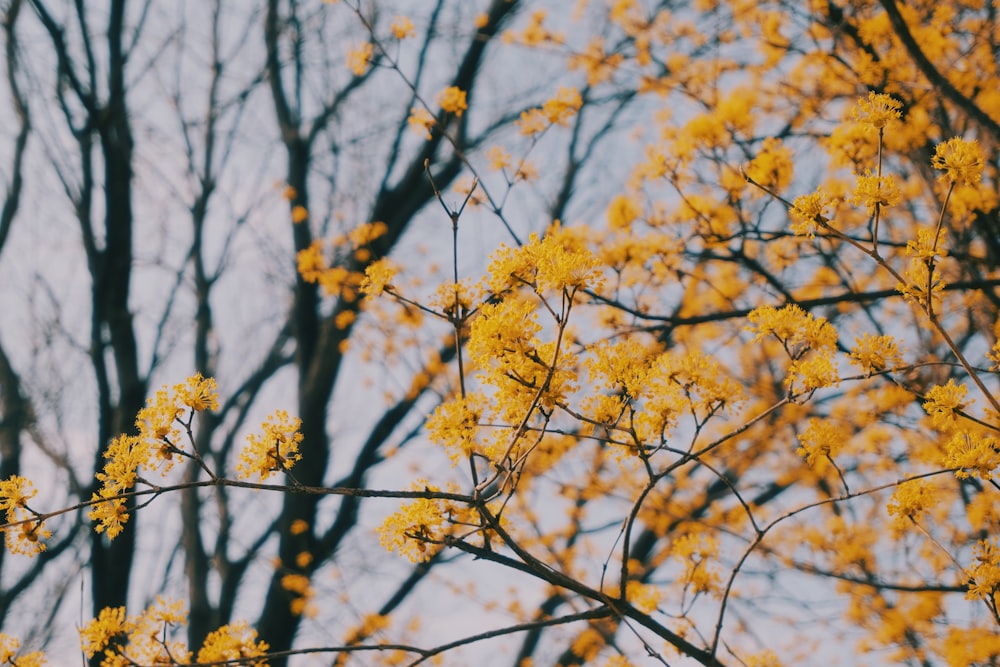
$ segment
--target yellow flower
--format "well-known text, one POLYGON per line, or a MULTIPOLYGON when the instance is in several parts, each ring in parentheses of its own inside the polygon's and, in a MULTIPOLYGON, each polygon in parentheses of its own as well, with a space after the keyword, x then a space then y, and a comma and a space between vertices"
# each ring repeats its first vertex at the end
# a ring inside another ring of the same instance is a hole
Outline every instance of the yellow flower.
POLYGON ((969 580, 969 589, 966 595, 966 599, 976 599, 991 600, 1000 588, 1000 550, 997 546, 997 541, 995 537, 992 541, 979 541, 974 549, 975 564, 965 570, 969 580))
POLYGON ((798 437, 800 447, 796 450, 799 455, 804 457, 810 466, 817 466, 822 460, 836 456, 840 449, 844 446, 850 435, 848 430, 829 421, 814 418, 810 418, 806 428, 798 437))
POLYGON ((747 174, 756 182, 765 187, 775 191, 780 191, 785 189, 791 181, 794 166, 790 150, 778 139, 769 137, 763 143, 761 151, 751 161, 746 170, 747 174))
POLYGON ((493 146, 487 151, 486 156, 490 163, 490 169, 496 171, 502 171, 510 166, 511 158, 510 154, 500 146, 493 146))
POLYGON ((391 282, 399 270, 399 266, 387 258, 382 258, 368 265, 365 270, 365 276, 361 283, 359 288, 361 292, 369 297, 375 297, 380 295, 387 289, 392 289, 391 282))
POLYGON ((825 221, 825 209, 830 203, 822 188, 818 188, 814 193, 797 197, 794 201, 790 213, 793 220, 791 227, 792 232, 798 235, 804 235, 813 236, 820 221, 825 221))
POLYGON ((308 219, 309 215, 307 209, 300 205, 295 205, 291 210, 291 218, 293 223, 299 223, 303 222, 308 219))
POLYGON ((863 123, 875 128, 882 129, 892 120, 899 119, 901 114, 902 103, 886 94, 870 92, 867 99, 860 98, 856 107, 852 110, 854 119, 859 123, 863 123))
POLYGON ((624 60, 622 53, 606 52, 604 40, 601 36, 594 36, 583 51, 572 55, 567 63, 571 71, 581 69, 586 73, 588 86, 593 87, 609 79, 624 60))
POLYGON ((119 492, 103 487, 98 494, 92 494, 92 499, 95 503, 87 516, 98 523, 94 530, 98 533, 106 531, 109 539, 113 539, 121 533, 125 524, 129 518, 125 505, 124 499, 116 497, 119 492))
POLYGON ((851 361, 862 369, 868 375, 898 366, 902 363, 901 353, 894 338, 889 335, 874 336, 865 332, 861 338, 855 338, 855 346, 851 353, 851 361))
POLYGON ((551 124, 567 125, 569 119, 576 114, 583 104, 582 97, 576 88, 560 86, 555 96, 545 102, 542 106, 542 112, 551 124))
POLYGON ((533 162, 523 159, 518 161, 514 176, 514 181, 529 181, 538 177, 539 173, 533 162))
POLYGON ((629 228, 632 222, 642 214, 642 209, 633 197, 625 195, 617 195, 609 204, 606 214, 609 226, 612 230, 625 230, 629 228))
POLYGON ((396 16, 390 27, 391 32, 396 39, 402 40, 412 36, 415 34, 415 30, 413 22, 407 16, 396 16))
POLYGON ((946 172, 939 179, 960 185, 975 185, 981 181, 984 164, 984 158, 982 150, 975 140, 968 141, 959 137, 955 137, 937 145, 932 161, 934 168, 946 172))
MULTIPOLYGON (((292 613, 297 616, 302 615, 309 617, 314 616, 317 610, 311 601, 315 595, 315 591, 311 585, 310 579, 306 576, 301 574, 287 574, 282 577, 281 581, 281 585, 283 589, 293 594, 293 598, 290 604, 292 613)), ((309 556, 308 552, 304 555, 309 556)), ((300 557, 304 554, 299 554, 300 557)))
POLYGON ((650 614, 656 611, 657 606, 662 598, 662 591, 655 586, 644 584, 639 581, 631 580, 626 583, 626 596, 629 602, 636 608, 645 613, 650 614))
MULTIPOLYGON (((444 531, 447 520, 441 502, 434 500, 420 498, 403 506, 396 512, 385 519, 378 529, 381 545, 390 552, 395 551, 404 556, 414 563, 427 561, 440 547, 439 542, 444 535, 444 531)), ((441 490, 421 479, 414 484, 414 488, 433 492, 441 490)))
POLYGON ((935 489, 925 481, 921 479, 905 481, 897 486, 887 507, 888 513, 893 519, 893 525, 898 530, 908 527, 911 521, 916 522, 928 511, 934 507, 936 500, 935 489))
POLYGON ((718 558, 719 544, 718 538, 707 534, 695 534, 687 533, 675 540, 671 546, 671 556, 681 564, 686 570, 680 581, 691 588, 694 593, 711 592, 717 589, 720 581, 720 576, 716 568, 710 564, 718 558))
POLYGON ((427 110, 422 108, 412 107, 407 122, 411 129, 423 134, 428 141, 432 138, 431 129, 436 125, 436 118, 427 110))
POLYGON ((774 335, 788 350, 790 356, 799 357, 802 347, 830 351, 836 348, 837 336, 836 330, 825 317, 816 318, 795 304, 778 308, 768 305, 755 309, 748 314, 748 320, 752 323, 746 329, 755 333, 754 341, 759 341, 769 335, 774 335))
POLYGON ((97 654, 115 638, 126 633, 129 627, 126 623, 125 607, 103 608, 97 618, 93 619, 79 631, 81 638, 81 649, 89 658, 97 654))
POLYGON ((0 665, 11 665, 15 667, 41 667, 47 664, 44 653, 37 651, 25 654, 18 654, 18 650, 20 646, 19 640, 12 636, 6 634, 0 633, 0 665))
POLYGON ((347 57, 347 68, 353 72, 355 76, 360 76, 365 73, 372 58, 375 49, 369 41, 348 52, 347 57))
POLYGON ((480 426, 480 419, 485 409, 485 398, 477 393, 471 393, 465 398, 458 397, 439 405, 428 418, 426 426, 429 438, 435 443, 445 448, 454 466, 464 460, 475 451, 476 440, 480 426))
POLYGON ((290 469, 302 457, 298 452, 298 446, 304 436, 298 431, 302 421, 298 418, 290 418, 285 410, 276 410, 262 425, 263 435, 252 434, 247 437, 247 444, 241 453, 238 468, 239 477, 245 479, 257 474, 261 480, 266 480, 272 472, 290 469))
POLYGON ((146 404, 137 414, 135 425, 138 429, 141 437, 151 442, 169 441, 175 444, 179 438, 179 428, 178 419, 184 410, 176 402, 176 395, 169 392, 166 388, 162 388, 146 400, 146 404))
POLYGON ((323 257, 322 244, 319 240, 314 240, 309 247, 302 250, 297 253, 298 272, 306 282, 316 282, 327 268, 325 258, 323 257))
MULTIPOLYGON (((561 41, 557 36, 547 30, 543 24, 547 15, 545 10, 540 9, 533 12, 527 25, 520 36, 519 41, 526 46, 536 46, 550 40, 555 41, 561 41)), ((518 39, 514 33, 508 33, 504 36, 509 40, 518 39)))
POLYGON ((955 474, 958 479, 967 479, 970 475, 970 471, 981 479, 988 480, 992 478, 992 473, 1000 463, 1000 444, 994 436, 976 431, 960 431, 955 433, 945 445, 945 456, 942 464, 950 468, 957 468, 955 474))
POLYGON ((36 495, 37 491, 29 479, 17 475, 13 475, 8 478, 0 481, 0 510, 5 511, 9 523, 17 520, 17 511, 27 507, 27 501, 36 495))
POLYGON ((373 53, 373 45, 370 43, 366 43, 352 50, 347 54, 346 63, 349 69, 353 72, 355 76, 362 76, 366 71, 370 63, 373 53))
POLYGON ((858 175, 855 191, 851 201, 856 205, 864 205, 872 212, 876 206, 892 206, 899 203, 901 196, 892 175, 880 177, 872 174, 871 169, 866 169, 864 173, 858 175))
POLYGON ((199 373, 193 376, 188 377, 185 384, 178 384, 174 388, 180 402, 195 411, 218 410, 217 387, 214 378, 205 378, 199 373))
POLYGON ((261 657, 265 656, 269 648, 268 644, 262 641, 257 641, 257 631, 248 628, 247 621, 241 621, 223 626, 208 635, 195 660, 199 663, 210 663, 232 661, 238 661, 242 664, 250 666, 263 667, 269 664, 264 660, 246 662, 245 658, 261 657))
POLYGON ((542 132, 548 127, 549 123, 545 115, 541 109, 533 108, 521 113, 519 120, 515 124, 518 128, 521 134, 527 136, 533 136, 542 132))
POLYGON ((944 229, 933 230, 926 228, 918 229, 918 239, 908 241, 905 252, 907 256, 921 259, 926 262, 947 255, 947 251, 940 246, 940 240, 944 229))
POLYGON ((964 384, 956 385, 953 379, 949 379, 947 384, 933 386, 927 393, 923 406, 935 426, 940 428, 949 426, 955 422, 958 412, 964 410, 972 401, 966 402, 967 388, 964 384))
POLYGON ((438 94, 436 99, 442 110, 448 113, 452 113, 459 118, 467 108, 466 92, 456 87, 452 86, 446 88, 438 94))

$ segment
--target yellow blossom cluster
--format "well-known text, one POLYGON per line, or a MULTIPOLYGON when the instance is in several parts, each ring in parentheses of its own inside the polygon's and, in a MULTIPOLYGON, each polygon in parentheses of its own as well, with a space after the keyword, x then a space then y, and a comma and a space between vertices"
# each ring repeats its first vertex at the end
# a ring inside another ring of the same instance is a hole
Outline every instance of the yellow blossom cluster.
POLYGON ((312 618, 319 612, 314 600, 316 593, 308 576, 302 574, 292 573, 282 576, 280 583, 282 588, 293 595, 289 608, 294 615, 312 618))
POLYGON ((466 92, 454 86, 450 86, 441 91, 436 98, 439 105, 444 112, 460 117, 468 107, 466 97, 466 92))
POLYGON ((366 42, 348 52, 346 59, 346 65, 355 76, 360 76, 364 75, 368 68, 374 53, 374 47, 372 43, 366 42))
POLYGON ((412 107, 407 121, 409 128, 422 135, 427 141, 432 138, 431 131, 437 123, 435 116, 428 110, 422 107, 412 107))
POLYGON ((445 402, 438 406, 428 418, 426 426, 429 439, 446 449, 454 465, 467 459, 476 449, 476 442, 479 431, 481 417, 486 409, 486 399, 481 393, 473 392, 464 397, 459 397, 445 402))
POLYGON ((882 131, 890 122, 901 118, 902 103, 889 95, 872 91, 867 98, 860 98, 857 104, 852 110, 854 120, 859 123, 882 131))
POLYGON ((889 335, 873 335, 867 333, 855 338, 855 345, 850 354, 851 362, 860 367, 865 374, 869 375, 896 368, 902 364, 902 353, 895 338, 889 335))
POLYGON ((946 429, 954 425, 960 411, 965 410, 971 403, 973 399, 967 399, 968 388, 963 384, 956 384, 954 379, 949 379, 946 385, 935 385, 927 391, 923 407, 930 417, 934 426, 940 429, 946 429))
MULTIPOLYGON (((101 653, 105 657, 101 663, 107 667, 125 667, 144 664, 163 664, 178 665, 191 664, 192 653, 183 641, 171 638, 177 628, 186 624, 187 615, 182 602, 157 598, 156 602, 138 615, 126 616, 125 607, 106 608, 80 630, 81 650, 89 659, 101 653)), ((238 622, 220 628, 208 634, 195 659, 198 664, 236 660, 241 660, 241 664, 267 667, 267 660, 251 660, 267 655, 268 644, 256 640, 256 632, 248 628, 246 622, 238 622)))
POLYGON ((582 401, 587 415, 596 423, 614 426, 628 413, 630 431, 634 434, 635 444, 644 447, 656 446, 667 438, 682 416, 691 414, 699 423, 727 408, 734 408, 745 400, 741 387, 731 379, 722 364, 710 356, 696 352, 660 352, 648 349, 637 340, 631 338, 613 343, 601 342, 588 349, 589 353, 584 362, 589 372, 589 380, 598 387, 613 390, 608 394, 594 393, 582 401))
POLYGON ((924 479, 915 479, 903 482, 897 486, 887 506, 888 513, 893 520, 893 526, 899 531, 906 529, 913 523, 917 523, 929 511, 937 505, 938 496, 937 489, 924 479))
POLYGON ((573 87, 560 87, 556 95, 543 103, 541 107, 533 108, 523 112, 517 122, 518 129, 522 135, 531 136, 537 135, 554 125, 566 125, 571 118, 578 113, 583 104, 582 98, 578 90, 573 87))
POLYGON ((831 461, 846 444, 851 435, 848 429, 827 419, 810 418, 805 429, 798 436, 800 446, 797 451, 799 455, 804 457, 809 465, 816 467, 827 461, 831 461))
POLYGON ((799 388, 807 392, 839 384, 839 375, 834 358, 838 335, 836 329, 824 318, 816 318, 795 305, 778 308, 767 305, 755 309, 748 314, 750 324, 747 329, 755 334, 754 340, 758 341, 772 335, 781 345, 791 362, 785 384, 792 390, 799 388))
POLYGON ((20 646, 20 641, 14 637, 0 632, 0 665, 8 665, 12 667, 42 667, 48 664, 43 652, 39 651, 35 651, 28 653, 23 653, 19 652, 20 646))
POLYGON ((993 600, 1000 590, 1000 548, 998 548, 997 538, 988 541, 982 540, 977 543, 974 550, 974 564, 967 569, 967 573, 969 581, 969 589, 966 596, 969 599, 993 600))
POLYGON ((642 208, 634 197, 626 195, 618 195, 612 199, 608 206, 606 215, 609 227, 614 230, 627 230, 635 220, 641 216, 643 212, 642 208))
POLYGON ((565 39, 563 35, 549 31, 544 25, 548 12, 540 9, 533 12, 529 17, 528 23, 520 33, 508 31, 503 34, 504 41, 511 43, 516 41, 526 46, 534 47, 546 43, 552 43, 557 44, 562 43, 565 39))
POLYGON ((254 433, 247 436, 247 444, 240 453, 240 459, 237 469, 239 477, 245 479, 257 476, 263 481, 269 478, 272 473, 289 470, 302 458, 298 448, 304 436, 299 432, 301 421, 298 417, 291 418, 285 410, 276 410, 261 426, 263 434, 254 433))
POLYGON ((857 175, 855 190, 852 197, 852 203, 865 206, 871 214, 877 207, 886 207, 898 204, 902 196, 892 175, 880 176, 874 175, 870 169, 866 169, 863 173, 857 175))
POLYGON ((821 186, 813 193, 797 197, 794 201, 790 211, 793 221, 791 228, 792 232, 798 235, 804 235, 813 236, 818 226, 827 222, 825 211, 832 202, 821 186))
MULTIPOLYGON (((372 283, 366 280, 366 273, 348 269, 346 264, 352 261, 364 263, 377 263, 382 260, 370 261, 374 253, 373 244, 388 232, 388 226, 383 222, 360 223, 349 231, 330 240, 328 244, 320 240, 313 240, 310 246, 297 253, 298 272, 306 282, 318 283, 325 295, 338 297, 353 303, 358 297, 364 284, 371 288, 372 283), (331 263, 324 254, 324 245, 330 245, 336 251, 336 258, 331 263)), ((386 261, 373 271, 381 271, 383 276, 394 265, 386 261)))
POLYGON ((678 580, 693 593, 718 593, 721 580, 717 561, 719 553, 720 543, 718 537, 702 532, 694 533, 690 532, 682 535, 672 542, 670 555, 684 568, 684 573, 678 580))
POLYGON ((399 40, 403 40, 413 36, 416 34, 414 25, 411 19, 405 16, 396 16, 390 26, 390 30, 394 38, 399 40))
POLYGON ((949 183, 961 185, 976 185, 981 181, 984 164, 984 158, 982 150, 977 142, 965 140, 959 137, 955 137, 937 145, 932 161, 933 168, 946 172, 940 178, 949 183))
POLYGON ((626 597, 631 604, 641 611, 648 614, 655 612, 659 603, 663 596, 663 591, 659 587, 642 583, 641 581, 631 580, 626 583, 626 597))
MULTIPOLYGON (((443 501, 426 498, 418 498, 402 506, 398 511, 387 517, 379 527, 380 544, 389 551, 394 551, 406 557, 413 562, 425 562, 441 549, 441 542, 448 531, 448 519, 443 501)), ((423 480, 418 480, 411 488, 433 492, 440 491, 439 487, 430 484, 423 480)))
POLYGON ((585 72, 588 86, 595 86, 610 79, 615 71, 624 61, 623 54, 606 50, 605 40, 599 36, 594 36, 584 50, 570 56, 568 63, 570 70, 581 70, 585 72))
POLYGON ((138 435, 122 434, 112 440, 102 455, 107 460, 102 471, 95 475, 102 485, 92 496, 89 517, 99 524, 94 528, 98 532, 105 532, 112 539, 120 534, 129 518, 125 499, 137 482, 140 469, 159 469, 165 475, 171 468, 177 455, 188 455, 181 440, 181 429, 185 429, 187 439, 191 438, 190 427, 194 412, 218 409, 216 384, 214 378, 203 378, 199 373, 180 384, 158 390, 138 413, 135 422, 138 435))
POLYGON ((31 481, 19 475, 13 475, 8 478, 0 481, 0 511, 4 512, 6 523, 10 525, 4 529, 6 547, 13 553, 32 556, 46 549, 44 540, 52 535, 44 526, 44 522, 37 513, 28 506, 28 501, 36 495, 37 491, 31 481))
POLYGON ((533 232, 526 243, 516 249, 503 245, 492 255, 488 270, 489 276, 485 284, 492 294, 501 295, 512 289, 530 287, 541 293, 546 291, 569 292, 596 287, 601 281, 598 260, 587 248, 572 247, 561 242, 557 234, 549 232, 542 237, 533 232))
POLYGON ((365 270, 365 275, 359 286, 359 290, 368 297, 375 297, 392 288, 392 281, 398 273, 400 269, 399 265, 388 258, 384 257, 369 264, 365 270))
POLYGON ((768 137, 762 144, 761 149, 746 168, 746 173, 755 182, 773 192, 780 192, 786 189, 792 180, 794 165, 791 152, 779 139, 768 137))

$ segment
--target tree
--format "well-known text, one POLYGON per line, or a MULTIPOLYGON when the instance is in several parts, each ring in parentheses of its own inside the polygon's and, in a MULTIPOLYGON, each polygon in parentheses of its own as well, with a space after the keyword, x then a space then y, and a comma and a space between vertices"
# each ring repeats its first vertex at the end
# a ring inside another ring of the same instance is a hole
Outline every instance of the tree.
POLYGON ((16 303, 36 320, 33 345, 0 328, 1 495, 8 549, 35 557, 4 560, 3 626, 27 637, 14 665, 34 664, 32 627, 7 619, 38 590, 53 598, 51 628, 67 616, 65 571, 87 570, 94 621, 82 624, 83 649, 93 664, 214 663, 422 664, 436 659, 519 665, 793 665, 851 642, 850 664, 983 665, 1000 661, 996 516, 998 322, 996 16, 990 3, 611 2, 563 6, 503 0, 406 5, 288 1, 92 6, 31 0, 5 6, 9 101, 15 122, 0 239, 6 269, 23 282, 36 275, 55 308, 16 303), (78 286, 31 265, 23 203, 55 175, 66 197, 45 207, 75 220, 81 248, 58 248, 66 266, 85 258, 89 300, 85 316, 66 311, 78 286), (93 419, 85 462, 71 434, 93 419), (93 414, 65 411, 80 395, 97 397, 93 414))

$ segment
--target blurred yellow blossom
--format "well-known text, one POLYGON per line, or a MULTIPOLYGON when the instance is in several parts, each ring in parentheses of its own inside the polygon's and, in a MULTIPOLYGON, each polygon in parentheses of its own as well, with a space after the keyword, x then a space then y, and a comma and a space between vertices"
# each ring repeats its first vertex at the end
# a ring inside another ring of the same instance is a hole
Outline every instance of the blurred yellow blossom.
POLYGON ((607 209, 606 215, 609 227, 613 230, 625 230, 629 228, 632 222, 642 214, 642 209, 633 196, 625 195, 618 195, 612 199, 607 209))
POLYGON ((42 667, 48 664, 43 652, 38 651, 27 653, 18 653, 20 646, 20 641, 14 637, 0 632, 0 665, 10 665, 14 667, 42 667))
POLYGON ((511 161, 511 155, 503 147, 494 145, 487 151, 486 156, 489 161, 490 169, 495 171, 499 171, 509 168, 511 161))
POLYGON ((423 134, 426 140, 432 139, 431 130, 436 125, 436 118, 426 109, 422 108, 412 107, 407 122, 411 129, 423 134))
POLYGON ((893 519, 893 526, 898 530, 906 529, 913 522, 918 522, 924 514, 934 507, 937 495, 934 488, 924 479, 907 480, 897 486, 887 506, 887 511, 893 519))
POLYGON ((436 99, 442 110, 460 117, 467 108, 466 92, 457 87, 449 86, 439 93, 436 99))
POLYGON ((348 52, 346 59, 347 66, 355 76, 362 76, 367 70, 373 55, 374 46, 370 43, 365 43, 348 52))
POLYGON ((396 16, 390 27, 390 30, 394 38, 401 40, 405 39, 414 35, 415 31, 414 25, 411 19, 405 16, 396 16))

